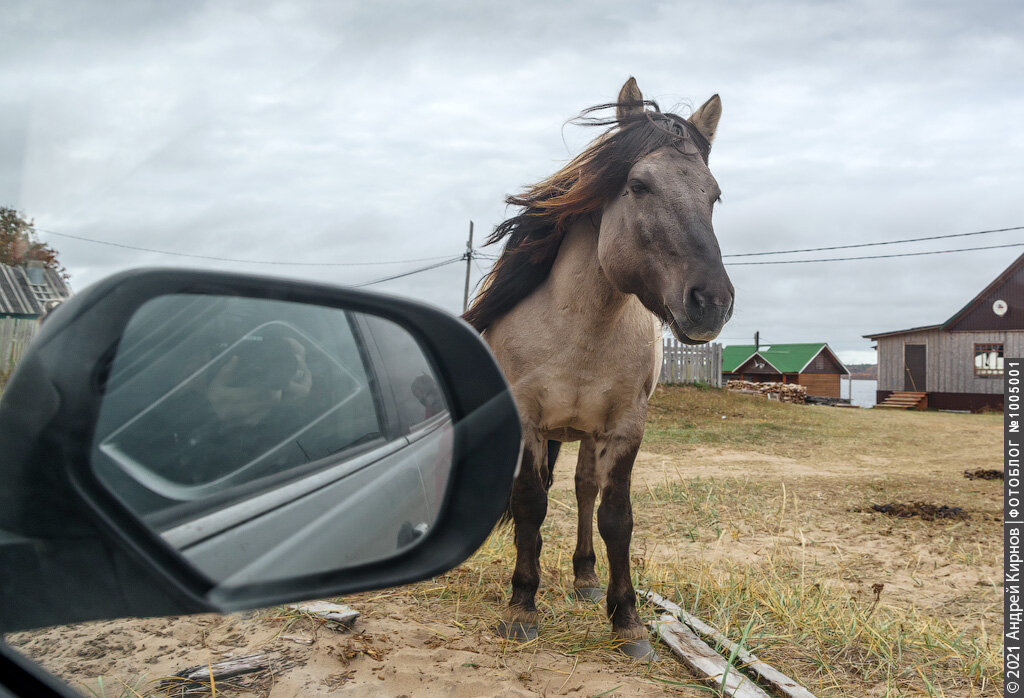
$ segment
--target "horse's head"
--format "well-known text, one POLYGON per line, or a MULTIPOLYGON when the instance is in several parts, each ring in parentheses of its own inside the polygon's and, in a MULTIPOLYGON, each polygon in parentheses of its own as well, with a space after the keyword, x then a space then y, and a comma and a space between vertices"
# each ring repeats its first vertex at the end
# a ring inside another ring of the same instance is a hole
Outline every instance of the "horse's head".
POLYGON ((721 193, 706 161, 721 113, 721 101, 716 94, 687 119, 647 109, 634 79, 630 78, 619 94, 616 115, 623 138, 642 138, 652 127, 675 136, 633 161, 621 189, 607 201, 602 210, 598 251, 600 263, 606 275, 620 291, 635 294, 646 307, 665 322, 680 341, 690 344, 702 344, 715 338, 732 315, 735 290, 725 270, 712 224, 712 210, 721 193))

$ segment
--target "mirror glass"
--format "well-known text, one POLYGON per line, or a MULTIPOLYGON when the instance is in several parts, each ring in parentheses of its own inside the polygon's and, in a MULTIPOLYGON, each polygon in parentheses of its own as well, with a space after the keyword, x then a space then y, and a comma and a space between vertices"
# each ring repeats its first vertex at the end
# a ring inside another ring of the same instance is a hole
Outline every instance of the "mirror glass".
POLYGON ((432 527, 442 507, 452 462, 452 422, 444 390, 425 352, 404 328, 387 319, 335 308, 271 300, 181 293, 145 303, 130 320, 116 350, 106 381, 92 452, 92 467, 105 486, 206 576, 225 587, 238 587, 349 567, 390 557, 415 545, 432 527))

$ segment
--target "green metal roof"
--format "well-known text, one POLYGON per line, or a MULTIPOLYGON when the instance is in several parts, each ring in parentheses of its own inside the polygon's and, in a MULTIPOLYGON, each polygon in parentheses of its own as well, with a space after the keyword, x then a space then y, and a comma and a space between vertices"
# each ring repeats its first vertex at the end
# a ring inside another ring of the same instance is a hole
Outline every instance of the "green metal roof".
POLYGON ((723 372, 729 373, 733 372, 756 352, 754 345, 732 345, 723 347, 722 354, 722 368, 723 372))
POLYGON ((724 347, 722 357, 723 372, 732 373, 756 353, 781 373, 800 373, 823 349, 827 349, 832 356, 845 369, 842 363, 828 347, 826 343, 803 343, 801 344, 765 344, 755 353, 755 345, 733 345, 724 347))

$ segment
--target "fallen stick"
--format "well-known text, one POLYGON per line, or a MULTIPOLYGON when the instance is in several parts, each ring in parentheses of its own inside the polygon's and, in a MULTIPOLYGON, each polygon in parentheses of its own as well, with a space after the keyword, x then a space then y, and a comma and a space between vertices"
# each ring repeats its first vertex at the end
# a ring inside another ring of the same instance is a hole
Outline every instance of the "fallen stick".
POLYGON ((161 681, 158 687, 162 689, 175 689, 177 695, 183 696, 209 692, 217 682, 247 674, 265 671, 278 671, 292 666, 278 653, 261 653, 232 658, 213 664, 196 665, 179 671, 161 681))
POLYGON ((764 691, 735 667, 731 666, 725 659, 698 637, 691 629, 669 614, 664 614, 659 621, 652 624, 663 642, 670 647, 686 666, 722 690, 726 695, 738 698, 771 698, 764 691))
POLYGON ((292 604, 288 607, 310 615, 345 630, 351 630, 360 613, 348 606, 324 601, 314 601, 302 604, 292 604))
POLYGON ((714 627, 689 614, 678 605, 653 592, 639 592, 652 604, 670 613, 697 632, 712 639, 730 653, 736 650, 736 658, 742 665, 768 684, 779 693, 788 698, 816 698, 813 694, 789 677, 765 663, 748 651, 738 646, 714 627))

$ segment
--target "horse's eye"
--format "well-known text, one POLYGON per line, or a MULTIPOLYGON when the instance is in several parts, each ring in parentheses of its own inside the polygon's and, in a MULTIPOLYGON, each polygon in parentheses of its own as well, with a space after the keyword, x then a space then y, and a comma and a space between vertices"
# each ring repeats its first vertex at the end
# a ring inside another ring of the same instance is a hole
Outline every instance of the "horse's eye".
POLYGON ((644 183, 637 180, 632 180, 628 185, 630 190, 635 194, 641 194, 646 193, 650 190, 648 188, 644 183))

